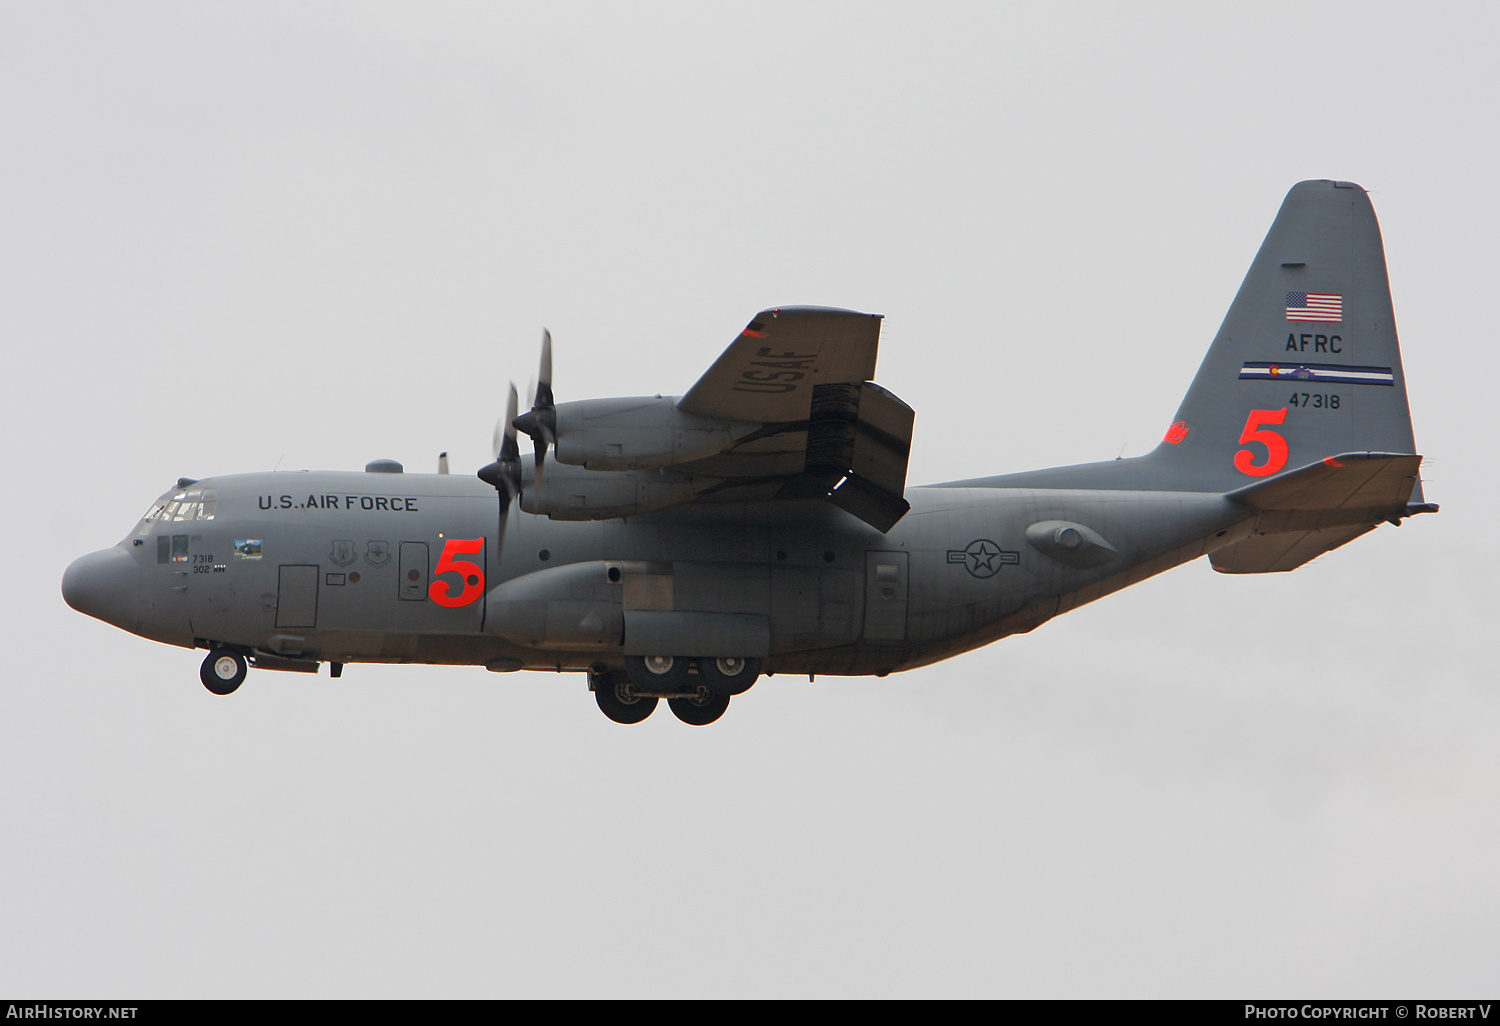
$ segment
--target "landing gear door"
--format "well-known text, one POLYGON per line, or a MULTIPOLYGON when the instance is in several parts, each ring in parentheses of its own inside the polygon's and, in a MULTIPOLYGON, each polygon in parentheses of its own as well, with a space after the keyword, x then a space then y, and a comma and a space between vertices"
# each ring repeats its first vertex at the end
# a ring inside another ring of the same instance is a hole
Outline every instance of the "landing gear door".
POLYGON ((908 591, 908 556, 907 552, 871 551, 867 553, 866 569, 865 608, 863 638, 870 642, 903 642, 906 637, 908 591))

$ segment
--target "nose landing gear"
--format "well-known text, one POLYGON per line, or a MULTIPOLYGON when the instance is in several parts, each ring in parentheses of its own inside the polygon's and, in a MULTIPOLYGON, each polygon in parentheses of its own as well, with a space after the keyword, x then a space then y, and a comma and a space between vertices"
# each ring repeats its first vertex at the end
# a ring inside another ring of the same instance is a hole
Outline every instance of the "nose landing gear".
POLYGON ((235 691, 245 679, 247 674, 247 662, 243 655, 232 649, 225 647, 212 649, 201 664, 200 679, 207 690, 216 695, 228 695, 235 691))

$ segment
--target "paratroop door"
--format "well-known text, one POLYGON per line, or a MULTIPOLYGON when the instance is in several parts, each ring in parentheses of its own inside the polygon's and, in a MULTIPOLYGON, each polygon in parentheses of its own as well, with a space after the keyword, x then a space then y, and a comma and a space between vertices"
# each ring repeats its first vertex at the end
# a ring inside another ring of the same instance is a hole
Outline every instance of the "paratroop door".
POLYGON ((867 557, 863 639, 874 642, 899 642, 905 640, 907 615, 908 556, 907 552, 869 551, 867 557))

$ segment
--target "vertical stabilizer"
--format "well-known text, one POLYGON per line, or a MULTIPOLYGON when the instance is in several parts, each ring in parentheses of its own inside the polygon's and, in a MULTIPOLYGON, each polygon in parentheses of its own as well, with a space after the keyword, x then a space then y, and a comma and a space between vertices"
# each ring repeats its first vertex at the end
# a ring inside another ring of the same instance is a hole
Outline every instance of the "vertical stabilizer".
MULTIPOLYGON (((1342 453, 1363 452, 1413 454, 1415 449, 1380 230, 1366 191, 1354 183, 1320 180, 1300 182, 1289 192, 1164 439, 1148 459, 1161 473, 1204 490, 1231 491, 1342 453)), ((1422 501, 1419 480, 1409 501, 1422 501)))

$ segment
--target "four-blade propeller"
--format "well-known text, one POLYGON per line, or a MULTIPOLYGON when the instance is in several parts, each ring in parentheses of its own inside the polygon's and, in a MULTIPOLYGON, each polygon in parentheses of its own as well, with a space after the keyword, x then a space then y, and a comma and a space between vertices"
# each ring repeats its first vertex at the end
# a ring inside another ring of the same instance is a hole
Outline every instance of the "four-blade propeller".
POLYGON ((540 488, 547 446, 556 442, 557 420, 552 382, 552 344, 550 332, 544 329, 539 371, 532 409, 514 420, 514 426, 533 439, 538 490, 540 488))
POLYGON ((547 445, 555 444, 557 422, 552 383, 552 350, 550 333, 544 329, 539 374, 532 407, 526 414, 518 416, 518 394, 513 382, 509 387, 506 415, 496 424, 492 446, 494 461, 477 472, 479 478, 496 488, 500 502, 499 530, 502 541, 509 510, 521 494, 522 476, 517 430, 521 431, 533 438, 536 472, 535 487, 540 490, 547 445))
POLYGON ((479 478, 497 489, 500 501, 499 537, 503 538, 505 523, 511 506, 519 495, 521 486, 521 469, 515 424, 518 402, 516 387, 511 383, 508 393, 507 413, 496 425, 492 446, 495 461, 478 471, 479 478))

